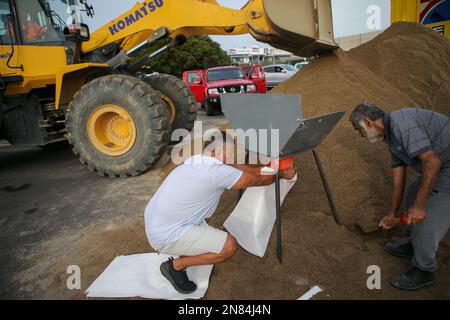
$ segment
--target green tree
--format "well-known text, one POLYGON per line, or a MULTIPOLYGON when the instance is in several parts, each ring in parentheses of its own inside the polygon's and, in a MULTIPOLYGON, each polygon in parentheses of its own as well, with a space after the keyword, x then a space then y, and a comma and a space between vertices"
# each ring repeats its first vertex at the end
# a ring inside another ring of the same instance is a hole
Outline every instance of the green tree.
MULTIPOLYGON (((156 57, 147 65, 152 71, 167 74, 171 74, 177 77, 181 78, 183 70, 204 69, 212 66, 227 65, 231 63, 229 56, 221 49, 219 44, 215 42, 208 36, 196 36, 188 39, 184 45, 172 48, 156 57)), ((148 54, 156 50, 166 44, 170 42, 170 39, 164 39, 155 42, 151 47, 144 52, 144 54, 148 54)))

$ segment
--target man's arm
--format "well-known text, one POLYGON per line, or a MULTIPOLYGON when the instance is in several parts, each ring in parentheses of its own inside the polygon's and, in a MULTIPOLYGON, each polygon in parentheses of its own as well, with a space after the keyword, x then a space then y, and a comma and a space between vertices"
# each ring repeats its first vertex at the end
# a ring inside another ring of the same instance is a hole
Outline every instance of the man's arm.
POLYGON ((417 224, 423 221, 426 217, 426 213, 425 209, 428 198, 434 187, 438 179, 441 167, 441 161, 435 152, 431 150, 418 154, 419 161, 420 159, 422 166, 422 174, 420 187, 418 191, 414 202, 412 206, 408 211, 408 223, 413 224, 417 224))
POLYGON ((402 201, 405 187, 406 173, 406 166, 397 166, 392 169, 393 179, 393 190, 391 198, 391 203, 389 211, 385 215, 380 222, 378 226, 386 230, 392 228, 392 225, 389 223, 395 215, 399 208, 402 201))
POLYGON ((255 174, 259 174, 261 170, 264 166, 262 165, 255 165, 237 164, 231 164, 231 166, 235 168, 244 172, 254 173, 255 174))
MULTIPOLYGON (((265 186, 270 185, 275 182, 275 175, 261 174, 260 168, 258 171, 252 172, 244 171, 241 177, 235 184, 232 188, 234 190, 245 189, 251 187, 265 186)), ((296 176, 296 171, 293 167, 282 171, 280 171, 280 178, 287 180, 291 180, 296 176)))
POLYGON ((393 190, 391 200, 391 205, 389 210, 388 213, 392 213, 392 216, 394 216, 398 210, 402 201, 405 187, 406 173, 406 167, 404 166, 400 166, 392 169, 393 177, 393 190))

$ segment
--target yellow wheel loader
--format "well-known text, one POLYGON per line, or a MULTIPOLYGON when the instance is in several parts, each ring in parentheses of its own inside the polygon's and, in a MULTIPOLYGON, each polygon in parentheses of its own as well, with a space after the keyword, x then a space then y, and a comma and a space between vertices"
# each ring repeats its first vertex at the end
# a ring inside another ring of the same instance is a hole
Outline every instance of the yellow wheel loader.
POLYGON ((171 130, 182 128, 191 130, 196 116, 194 96, 181 80, 169 75, 144 73, 143 69, 153 57, 195 35, 233 35, 249 33, 258 40, 303 56, 309 56, 336 48, 333 36, 330 0, 250 0, 240 11, 222 7, 214 0, 141 0, 130 10, 91 34, 87 25, 79 22, 79 7, 91 16, 95 13, 87 0, 56 0, 0 0, 0 139, 7 139, 11 144, 34 145, 45 145, 68 138, 76 155, 92 171, 111 178, 134 176, 146 171, 155 163, 169 143, 171 130), (143 57, 142 52, 156 40, 169 37, 173 40, 167 45, 143 57))

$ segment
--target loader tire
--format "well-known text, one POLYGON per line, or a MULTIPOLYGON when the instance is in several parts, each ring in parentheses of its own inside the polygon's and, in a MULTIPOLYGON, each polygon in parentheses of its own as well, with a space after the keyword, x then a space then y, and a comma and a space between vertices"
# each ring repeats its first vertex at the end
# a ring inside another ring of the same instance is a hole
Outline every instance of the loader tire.
POLYGON ((168 145, 169 139, 169 126, 167 113, 158 91, 153 90, 148 84, 134 77, 123 75, 110 75, 93 80, 82 87, 80 91, 75 94, 74 99, 70 104, 66 114, 66 125, 69 136, 69 141, 73 147, 73 151, 90 170, 102 176, 113 178, 136 176, 148 170, 160 157, 168 145))
POLYGON ((162 99, 166 104, 169 110, 169 115, 172 131, 181 128, 190 131, 192 130, 196 119, 196 115, 197 103, 195 97, 189 87, 185 85, 183 81, 171 75, 165 74, 151 74, 143 77, 143 80, 147 82, 153 89, 160 91, 162 95, 162 99))

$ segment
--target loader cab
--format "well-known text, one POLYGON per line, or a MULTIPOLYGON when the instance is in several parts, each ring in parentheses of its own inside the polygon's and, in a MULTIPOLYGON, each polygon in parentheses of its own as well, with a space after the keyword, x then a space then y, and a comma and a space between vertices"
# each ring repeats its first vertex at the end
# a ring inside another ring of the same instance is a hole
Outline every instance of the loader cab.
POLYGON ((81 42, 89 40, 90 34, 88 26, 82 22, 81 10, 77 0, 0 0, 0 14, 3 26, 0 25, 0 35, 2 30, 9 32, 10 28, 17 42, 26 45, 60 45, 69 39, 81 42), (5 20, 9 20, 9 29, 5 24, 5 20))
POLYGON ((6 137, 11 144, 41 145, 64 138, 64 110, 55 110, 54 104, 56 76, 60 70, 68 65, 80 62, 81 42, 89 38, 88 28, 84 37, 81 31, 82 27, 81 18, 76 17, 79 7, 73 7, 75 0, 0 0, 0 117, 1 129, 0 136, 6 137), (6 114, 4 105, 9 107, 6 114), (71 29, 75 25, 75 30, 71 29))
POLYGON ((26 71, 24 61, 32 61, 39 57, 51 55, 57 57, 55 63, 59 65, 75 64, 80 62, 81 45, 83 41, 88 41, 90 37, 88 26, 82 23, 81 14, 81 8, 77 0, 0 0, 0 58, 3 57, 0 62, 0 73, 5 74, 17 74, 24 70, 29 75, 33 75, 35 69, 37 74, 43 74, 37 65, 29 65, 26 71))

